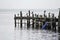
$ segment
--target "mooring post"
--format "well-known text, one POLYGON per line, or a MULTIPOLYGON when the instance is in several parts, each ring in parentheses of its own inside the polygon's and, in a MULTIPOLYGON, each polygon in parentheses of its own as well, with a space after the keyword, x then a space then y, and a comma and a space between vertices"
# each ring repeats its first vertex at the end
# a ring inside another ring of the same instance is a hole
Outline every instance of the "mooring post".
POLYGON ((14 16, 15 24, 15 29, 16 27, 16 13, 14 16))
POLYGON ((32 22, 32 27, 34 30, 34 15, 32 11, 32 19, 33 17, 32 22))
POLYGON ((20 11, 20 18, 21 16, 20 23, 20 28, 22 28, 22 11, 20 11))

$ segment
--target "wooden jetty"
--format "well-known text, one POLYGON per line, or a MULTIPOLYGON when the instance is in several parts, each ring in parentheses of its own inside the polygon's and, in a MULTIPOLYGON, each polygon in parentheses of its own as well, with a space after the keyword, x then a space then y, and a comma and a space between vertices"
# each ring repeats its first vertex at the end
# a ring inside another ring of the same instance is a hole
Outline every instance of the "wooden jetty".
POLYGON ((46 10, 44 12, 44 17, 41 16, 43 15, 37 15, 32 12, 32 17, 29 15, 31 14, 29 9, 28 14, 30 14, 25 17, 22 16, 23 12, 22 14, 22 11, 20 11, 20 15, 19 13, 17 17, 15 13, 14 17, 15 29, 17 27, 17 23, 19 27, 19 23, 20 25, 21 30, 22 28, 22 23, 23 25, 22 20, 26 19, 27 21, 27 29, 31 28, 30 27, 30 20, 32 20, 32 29, 42 29, 42 27, 45 23, 46 21, 48 24, 49 25, 45 28, 48 30, 51 30, 56 32, 56 26, 58 26, 58 31, 59 35, 58 33, 59 37, 58 40, 60 40, 60 10, 59 8, 59 13, 58 18, 54 17, 54 15, 53 13, 51 18, 50 15, 50 11, 48 14, 49 17, 48 18, 45 14, 46 10), (56 25, 56 22, 58 22, 58 25, 56 25), (18 23, 17 22, 18 19, 18 23), (40 16, 40 17, 39 18, 39 16, 40 16))
MULTIPOLYGON (((16 24, 17 24, 16 20, 20 21, 20 22, 18 22, 18 26, 20 24, 20 28, 22 28, 22 20, 25 19, 27 20, 27 29, 29 29, 30 28, 30 20, 32 20, 32 27, 34 29, 34 28, 39 29, 39 28, 42 29, 42 26, 45 24, 45 22, 48 22, 48 27, 46 29, 50 29, 50 30, 53 30, 54 29, 56 31, 56 22, 58 22, 58 18, 54 17, 54 14, 52 14, 52 17, 50 17, 50 12, 48 13, 49 17, 48 17, 45 15, 46 10, 44 11, 44 17, 42 17, 42 15, 37 15, 32 12, 32 17, 30 16, 31 13, 30 13, 30 10, 28 12, 29 15, 28 15, 25 17, 22 16, 22 11, 20 11, 20 14, 18 14, 18 16, 16 16, 16 14, 14 15, 14 21, 15 21, 15 29, 17 25, 16 24), (34 25, 36 25, 34 26, 34 25), (35 27, 35 26, 37 26, 35 27), (39 16, 40 16, 40 17, 39 16)), ((60 26, 59 29, 60 29, 60 26)), ((60 16, 59 16, 60 17, 60 16)), ((59 22, 60 23, 60 22, 59 22)))

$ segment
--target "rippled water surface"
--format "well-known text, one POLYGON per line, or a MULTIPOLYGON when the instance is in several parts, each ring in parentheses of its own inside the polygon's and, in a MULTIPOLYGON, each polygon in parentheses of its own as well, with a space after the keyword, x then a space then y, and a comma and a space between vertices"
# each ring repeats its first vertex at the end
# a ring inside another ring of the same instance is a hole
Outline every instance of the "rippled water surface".
POLYGON ((58 40, 57 37, 58 39, 57 33, 54 33, 50 31, 50 32, 46 30, 15 30, 15 39, 18 40, 16 39, 21 40, 58 40))

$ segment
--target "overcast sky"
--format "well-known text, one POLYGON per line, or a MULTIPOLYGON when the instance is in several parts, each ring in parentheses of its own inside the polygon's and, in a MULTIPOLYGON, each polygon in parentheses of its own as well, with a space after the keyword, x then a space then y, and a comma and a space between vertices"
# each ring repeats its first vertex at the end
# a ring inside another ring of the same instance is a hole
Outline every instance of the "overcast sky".
POLYGON ((47 9, 52 8, 59 8, 60 6, 60 0, 0 0, 0 9, 27 9, 25 8, 30 9, 34 9, 38 8, 36 9, 41 8, 39 9, 44 8, 42 9, 49 8, 47 9))

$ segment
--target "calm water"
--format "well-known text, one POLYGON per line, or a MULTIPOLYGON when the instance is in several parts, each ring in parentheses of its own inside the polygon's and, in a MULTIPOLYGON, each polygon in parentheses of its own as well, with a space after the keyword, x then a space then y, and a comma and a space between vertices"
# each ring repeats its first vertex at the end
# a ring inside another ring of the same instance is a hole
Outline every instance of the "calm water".
MULTIPOLYGON (((58 33, 50 32, 52 31, 42 30, 34 30, 36 29, 32 30, 32 29, 27 30, 25 26, 24 27, 21 31, 21 29, 17 27, 15 30, 14 25, 14 14, 19 13, 19 11, 1 11, 0 9, 0 40, 58 40, 58 33)), ((58 13, 57 11, 56 13, 58 13)))

